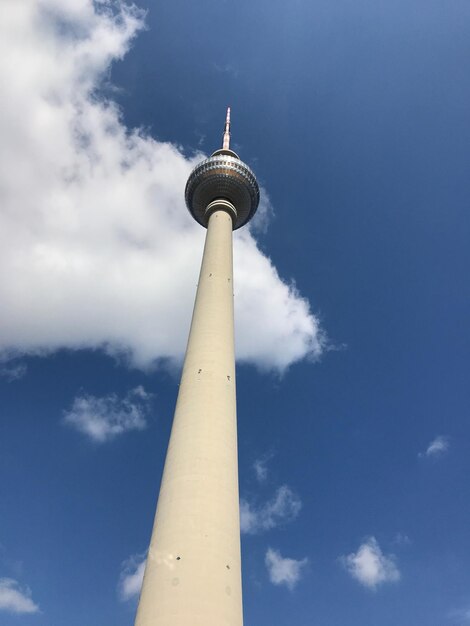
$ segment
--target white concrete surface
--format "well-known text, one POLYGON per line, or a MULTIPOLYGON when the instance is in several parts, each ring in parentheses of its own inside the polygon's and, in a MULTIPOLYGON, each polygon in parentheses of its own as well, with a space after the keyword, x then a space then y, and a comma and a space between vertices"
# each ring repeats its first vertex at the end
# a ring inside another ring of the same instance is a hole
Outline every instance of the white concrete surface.
POLYGON ((226 211, 217 210, 210 216, 190 333, 159 498, 135 626, 243 626, 242 608, 238 478, 233 304, 232 219, 226 211))

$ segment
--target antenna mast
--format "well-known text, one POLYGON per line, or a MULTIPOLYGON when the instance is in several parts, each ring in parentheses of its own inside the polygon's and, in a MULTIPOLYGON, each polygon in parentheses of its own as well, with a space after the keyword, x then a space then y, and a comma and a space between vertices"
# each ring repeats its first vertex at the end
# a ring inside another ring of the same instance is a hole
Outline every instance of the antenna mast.
POLYGON ((225 127, 223 137, 223 144, 222 149, 225 150, 229 150, 230 148, 230 114, 231 110, 228 106, 226 116, 225 127))

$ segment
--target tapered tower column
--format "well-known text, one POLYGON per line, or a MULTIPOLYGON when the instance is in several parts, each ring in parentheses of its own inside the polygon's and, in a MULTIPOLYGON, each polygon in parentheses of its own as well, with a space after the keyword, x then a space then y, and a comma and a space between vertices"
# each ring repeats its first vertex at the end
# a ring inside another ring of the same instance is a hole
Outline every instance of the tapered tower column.
MULTIPOLYGON (((254 178, 249 169, 226 147, 196 167, 188 182, 186 197, 189 208, 198 221, 208 227, 193 315, 180 386, 136 620, 136 626, 243 626, 242 606, 237 447, 233 296, 232 230, 240 225, 240 214, 232 200, 240 199, 230 191, 230 179, 238 193, 244 184, 239 172, 230 169, 231 160, 236 160, 254 178), (199 206, 194 199, 194 193, 199 199, 199 206)), ((240 202, 245 223, 256 209, 240 202)))

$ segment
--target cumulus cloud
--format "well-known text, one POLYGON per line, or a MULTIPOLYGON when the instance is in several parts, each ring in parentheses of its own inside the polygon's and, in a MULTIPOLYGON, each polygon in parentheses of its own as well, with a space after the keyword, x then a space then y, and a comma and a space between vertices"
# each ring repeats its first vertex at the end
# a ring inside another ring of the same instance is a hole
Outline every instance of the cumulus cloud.
POLYGON ((283 558, 278 550, 268 548, 265 557, 265 564, 267 568, 270 580, 275 585, 286 585, 289 589, 293 589, 300 579, 303 571, 308 562, 307 557, 301 560, 297 560, 289 558, 283 558))
POLYGON ((39 612, 39 607, 32 601, 30 588, 24 587, 22 588, 16 580, 9 578, 0 578, 0 611, 3 611, 18 614, 29 614, 39 612))
POLYGON ((425 451, 419 454, 421 458, 425 457, 430 458, 436 458, 443 455, 449 450, 450 445, 449 438, 442 436, 437 436, 428 446, 425 451))
POLYGON ((135 555, 123 562, 118 587, 119 596, 122 601, 126 601, 138 596, 141 590, 145 570, 146 560, 145 554, 143 555, 135 555))
POLYGON ((146 416, 148 412, 151 394, 147 393, 141 385, 130 391, 124 398, 119 398, 115 393, 102 397, 97 397, 85 394, 81 394, 74 399, 71 409, 64 414, 64 422, 89 437, 95 442, 102 443, 112 439, 131 430, 142 430, 146 428, 146 416))
POLYGON ((384 555, 377 541, 374 537, 370 537, 358 548, 357 552, 341 557, 341 561, 352 577, 366 587, 375 590, 378 585, 388 582, 397 582, 400 578, 400 573, 398 569, 394 555, 384 555))
MULTIPOLYGON (((8 88, 3 95, 0 134, 0 355, 45 354, 60 348, 101 348, 112 354, 124 355, 134 366, 145 368, 160 360, 181 360, 187 337, 205 231, 192 220, 184 206, 183 191, 189 172, 202 155, 186 158, 176 146, 156 141, 142 130, 125 128, 118 107, 99 90, 114 60, 123 58, 144 22, 144 13, 122 1, 4 0, 0 25, 0 79, 8 88)), ((294 285, 283 282, 272 262, 259 249, 250 229, 245 228, 235 234, 235 296, 238 359, 281 371, 299 359, 319 357, 325 340, 306 300, 300 296, 294 285)), ((270 203, 264 197, 260 219, 261 227, 270 203)))
POLYGON ((277 491, 272 499, 261 505, 254 505, 243 499, 240 502, 240 518, 241 532, 249 534, 255 534, 287 523, 295 519, 298 515, 302 507, 302 503, 300 499, 287 485, 283 485, 277 491))

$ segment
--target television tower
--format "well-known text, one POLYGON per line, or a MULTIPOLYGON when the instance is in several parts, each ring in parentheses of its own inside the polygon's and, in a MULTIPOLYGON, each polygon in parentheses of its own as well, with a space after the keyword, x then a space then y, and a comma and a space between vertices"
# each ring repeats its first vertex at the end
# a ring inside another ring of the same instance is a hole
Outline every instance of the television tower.
POLYGON ((232 231, 246 224, 255 213, 259 200, 259 188, 253 173, 230 148, 230 109, 228 107, 222 147, 194 168, 188 179, 185 192, 186 204, 191 214, 207 231, 193 314, 171 434, 167 453, 135 626, 243 626, 242 602, 235 377, 233 288, 232 231))

